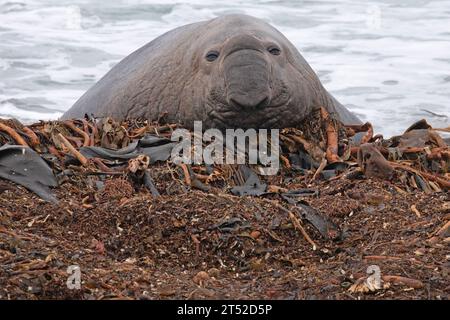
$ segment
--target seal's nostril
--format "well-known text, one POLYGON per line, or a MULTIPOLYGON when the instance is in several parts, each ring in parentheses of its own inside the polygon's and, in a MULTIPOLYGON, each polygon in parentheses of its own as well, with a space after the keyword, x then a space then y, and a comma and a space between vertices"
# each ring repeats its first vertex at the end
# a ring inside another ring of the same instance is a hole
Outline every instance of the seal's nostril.
POLYGON ((262 109, 266 107, 267 105, 268 107, 269 101, 269 97, 267 96, 263 98, 255 107, 257 109, 262 109))
POLYGON ((232 98, 229 99, 229 104, 237 109, 241 109, 246 108, 239 103, 239 102, 232 98))

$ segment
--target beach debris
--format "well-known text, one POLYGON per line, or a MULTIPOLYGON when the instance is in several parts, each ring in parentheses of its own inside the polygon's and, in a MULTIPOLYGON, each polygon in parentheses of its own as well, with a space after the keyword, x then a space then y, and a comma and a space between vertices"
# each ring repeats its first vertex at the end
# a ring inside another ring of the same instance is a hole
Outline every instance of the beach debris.
POLYGON ((359 148, 357 160, 360 167, 368 178, 377 178, 391 180, 394 170, 394 168, 390 164, 383 156, 379 150, 372 144, 364 143, 359 148))
POLYGON ((267 189, 267 185, 261 182, 257 174, 251 169, 247 166, 243 165, 239 165, 238 169, 236 173, 235 179, 239 181, 240 180, 242 184, 234 187, 230 190, 232 194, 242 196, 248 195, 257 196, 263 195, 267 189))
POLYGON ((359 278, 348 290, 352 293, 372 293, 376 291, 389 288, 389 285, 383 283, 383 279, 381 276, 381 268, 377 265, 370 265, 367 269, 368 276, 359 278))
POLYGON ((384 275, 383 274, 382 279, 384 282, 388 282, 394 284, 398 284, 406 286, 412 288, 416 289, 420 289, 424 287, 424 285, 422 281, 416 279, 412 279, 407 277, 392 275, 384 275))
POLYGON ((337 225, 327 218, 316 209, 305 203, 297 203, 297 206, 295 208, 299 213, 303 220, 308 221, 325 239, 338 240, 342 240, 343 234, 338 225, 337 225))
POLYGON ((210 278, 208 272, 204 271, 199 271, 193 278, 193 282, 198 285, 203 286, 207 280, 208 281, 210 278))
POLYGON ((6 144, 0 147, 0 178, 9 180, 23 186, 29 190, 34 192, 44 200, 56 203, 58 201, 50 189, 58 186, 56 178, 53 172, 46 162, 35 151, 28 147, 20 145, 10 145, 6 144))
POLYGON ((262 175, 260 164, 176 164, 169 159, 176 143, 170 139, 176 124, 160 124, 139 119, 117 122, 111 119, 75 119, 63 121, 43 121, 25 126, 14 120, 0 120, 0 296, 8 294, 14 297, 73 297, 87 299, 95 298, 224 297, 231 291, 234 298, 259 298, 269 292, 271 297, 296 298, 354 298, 353 294, 374 293, 365 296, 412 297, 444 296, 448 286, 444 266, 448 261, 449 226, 448 203, 450 149, 438 132, 425 121, 418 121, 401 135, 387 139, 375 133, 371 124, 346 126, 334 120, 319 107, 300 127, 280 129, 280 169, 276 175, 262 175), (66 267, 75 263, 83 264, 83 289, 76 293, 61 287, 67 277, 66 267), (370 274, 360 274, 370 263, 377 263, 383 271, 379 284, 370 274), (13 183, 23 186, 47 201, 42 201, 13 183), (245 286, 254 288, 251 294, 245 286))

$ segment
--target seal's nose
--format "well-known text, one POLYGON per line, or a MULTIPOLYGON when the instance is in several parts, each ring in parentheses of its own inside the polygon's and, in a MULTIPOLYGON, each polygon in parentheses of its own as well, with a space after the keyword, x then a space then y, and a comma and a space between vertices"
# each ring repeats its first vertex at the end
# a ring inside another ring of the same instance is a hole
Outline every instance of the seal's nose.
POLYGON ((268 105, 269 103, 269 96, 265 94, 263 94, 258 97, 253 96, 251 97, 243 95, 231 95, 229 98, 229 104, 233 105, 235 108, 240 109, 262 109, 268 105))
POLYGON ((227 98, 229 105, 237 109, 261 109, 269 105, 271 93, 270 84, 270 64, 262 50, 263 45, 259 40, 251 36, 241 35, 230 40, 226 49, 227 54, 223 62, 225 80, 227 92, 227 98))

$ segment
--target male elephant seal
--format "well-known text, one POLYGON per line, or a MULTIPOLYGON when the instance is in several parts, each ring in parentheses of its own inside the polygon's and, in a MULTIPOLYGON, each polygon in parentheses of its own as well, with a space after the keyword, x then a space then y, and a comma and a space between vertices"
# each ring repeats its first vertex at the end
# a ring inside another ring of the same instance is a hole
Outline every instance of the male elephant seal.
POLYGON ((143 117, 152 120, 158 119, 164 114, 167 121, 180 123, 189 128, 193 127, 193 120, 203 120, 203 128, 280 128, 297 126, 315 107, 323 106, 338 119, 348 124, 360 123, 357 117, 344 107, 325 90, 315 73, 293 45, 280 32, 264 21, 247 15, 226 15, 208 21, 191 24, 177 28, 157 38, 128 56, 115 66, 96 84, 89 90, 63 115, 64 119, 78 117, 91 114, 97 117, 109 116, 119 119, 143 117))

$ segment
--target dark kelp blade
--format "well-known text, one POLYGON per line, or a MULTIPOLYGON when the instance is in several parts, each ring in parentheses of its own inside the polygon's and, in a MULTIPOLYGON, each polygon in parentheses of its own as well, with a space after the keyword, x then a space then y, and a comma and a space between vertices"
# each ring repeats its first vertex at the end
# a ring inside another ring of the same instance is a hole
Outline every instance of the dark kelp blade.
POLYGON ((49 187, 57 187, 58 184, 52 170, 44 160, 33 150, 27 147, 16 145, 11 145, 7 144, 0 147, 0 178, 6 179, 23 186, 29 190, 35 193, 43 199, 47 201, 57 203, 57 199, 51 191, 49 187))
POLYGON ((242 196, 260 196, 266 193, 267 188, 266 184, 262 183, 257 174, 247 166, 243 165, 239 165, 238 169, 244 181, 244 185, 235 186, 230 190, 233 195, 242 196))
POLYGON ((80 152, 87 158, 91 158, 95 157, 112 161, 116 160, 124 162, 128 160, 136 157, 141 154, 144 154, 150 157, 150 163, 152 164, 158 161, 165 161, 170 158, 172 150, 176 144, 168 139, 152 135, 146 135, 146 136, 137 141, 135 141, 128 146, 124 148, 117 150, 93 146, 80 148, 80 152))

